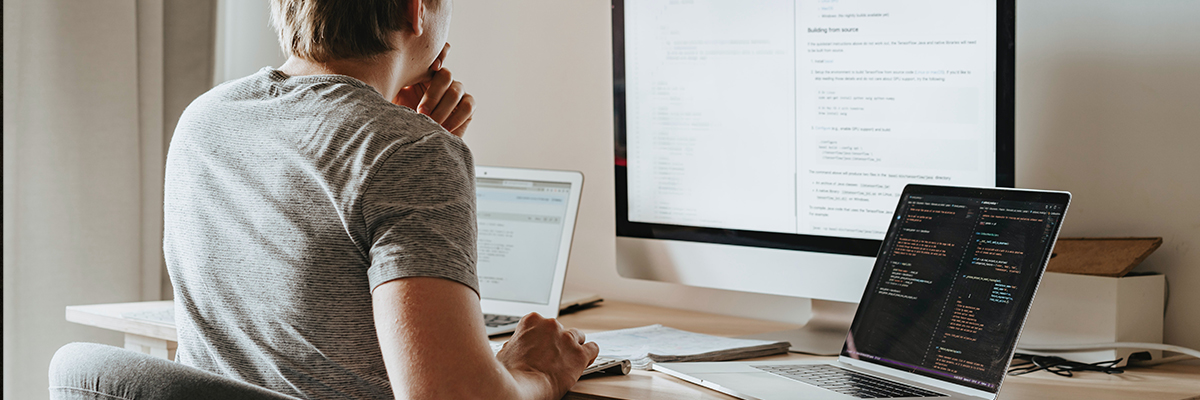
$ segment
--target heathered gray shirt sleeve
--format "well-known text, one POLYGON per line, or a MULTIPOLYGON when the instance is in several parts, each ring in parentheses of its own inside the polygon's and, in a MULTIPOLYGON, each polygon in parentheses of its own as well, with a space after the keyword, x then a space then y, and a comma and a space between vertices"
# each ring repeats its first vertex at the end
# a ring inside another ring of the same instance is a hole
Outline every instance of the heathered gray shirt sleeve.
POLYGON ((459 282, 478 292, 475 244, 476 236, 473 161, 467 146, 426 116, 392 104, 368 85, 350 77, 334 75, 292 77, 267 67, 254 75, 220 85, 195 100, 182 115, 168 152, 164 201, 164 253, 174 290, 179 343, 177 361, 293 396, 314 399, 392 399, 392 392, 374 326, 371 291, 381 283, 404 277, 437 277, 459 282))
POLYGON ((462 141, 449 139, 442 135, 431 135, 392 153, 370 179, 364 198, 362 211, 367 229, 372 233, 371 264, 368 274, 372 290, 379 285, 394 279, 413 276, 427 276, 440 277, 460 282, 478 292, 478 280, 475 274, 476 250, 476 222, 474 206, 474 171, 462 141), (430 171, 416 175, 411 171, 430 171))

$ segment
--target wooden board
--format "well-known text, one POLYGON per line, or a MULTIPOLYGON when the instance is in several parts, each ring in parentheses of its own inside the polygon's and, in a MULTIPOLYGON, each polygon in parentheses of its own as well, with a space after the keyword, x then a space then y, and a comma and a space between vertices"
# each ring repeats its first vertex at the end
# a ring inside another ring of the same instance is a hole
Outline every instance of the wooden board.
POLYGON ((1127 274, 1162 244, 1162 237, 1152 237, 1148 238, 1059 238, 1046 270, 1053 272, 1113 277, 1121 277, 1127 274))

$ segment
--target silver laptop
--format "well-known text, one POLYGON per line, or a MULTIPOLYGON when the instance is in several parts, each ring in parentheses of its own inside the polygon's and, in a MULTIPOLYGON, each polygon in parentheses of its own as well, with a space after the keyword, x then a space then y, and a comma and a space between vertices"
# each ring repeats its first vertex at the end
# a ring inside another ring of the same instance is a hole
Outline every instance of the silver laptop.
POLYGON ((476 166, 476 186, 478 229, 478 253, 477 272, 480 286, 481 304, 489 336, 512 332, 522 316, 534 311, 547 318, 557 317, 560 308, 569 254, 584 177, 580 172, 476 166))
POLYGON ((1070 200, 1070 193, 1001 189, 990 189, 908 185, 903 192, 838 361, 783 361, 655 364, 654 369, 742 399, 799 399, 909 398, 996 399, 1027 313, 1048 260, 1070 200))

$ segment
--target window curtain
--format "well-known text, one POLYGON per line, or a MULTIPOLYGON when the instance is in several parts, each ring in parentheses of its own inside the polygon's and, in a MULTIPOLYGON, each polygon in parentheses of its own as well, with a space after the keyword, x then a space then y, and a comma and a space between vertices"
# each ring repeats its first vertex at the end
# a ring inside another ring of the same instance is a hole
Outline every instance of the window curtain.
POLYGON ((161 251, 163 166, 171 132, 180 112, 195 97, 212 86, 215 0, 5 0, 3 5, 4 75, 3 100, 3 262, 4 398, 46 398, 48 362, 57 347, 76 340, 121 345, 120 333, 65 322, 64 307, 70 305, 157 300, 168 294, 161 251))

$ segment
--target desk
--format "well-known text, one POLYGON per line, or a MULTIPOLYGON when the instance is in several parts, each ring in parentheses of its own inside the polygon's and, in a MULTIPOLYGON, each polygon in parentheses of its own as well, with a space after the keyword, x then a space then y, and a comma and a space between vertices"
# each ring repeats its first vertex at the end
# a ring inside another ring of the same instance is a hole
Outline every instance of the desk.
POLYGON ((123 313, 169 308, 173 307, 173 301, 158 301, 71 306, 66 307, 66 321, 123 332, 125 336, 125 348, 154 356, 174 360, 177 343, 177 332, 173 323, 169 325, 122 317, 123 313))
MULTIPOLYGON (((1065 378, 1043 372, 1006 379, 1000 399, 1140 399, 1155 400, 1200 399, 1200 366, 1169 364, 1151 368, 1131 369, 1120 375, 1108 375, 1097 373, 1078 373, 1075 378, 1065 378)), ((796 328, 796 325, 610 301, 606 301, 597 307, 562 316, 560 320, 565 326, 577 328, 585 333, 647 325, 657 323, 685 330, 724 336, 733 336, 796 328)), ((74 306, 67 307, 66 317, 68 321, 126 332, 126 348, 166 358, 174 356, 176 332, 174 326, 122 318, 121 313, 169 307, 172 301, 74 306)), ((568 399, 662 399, 729 400, 734 398, 683 381, 658 372, 635 371, 628 376, 598 377, 581 380, 568 395, 568 399)), ((760 360, 793 360, 820 357, 797 354, 764 357, 760 360)))

